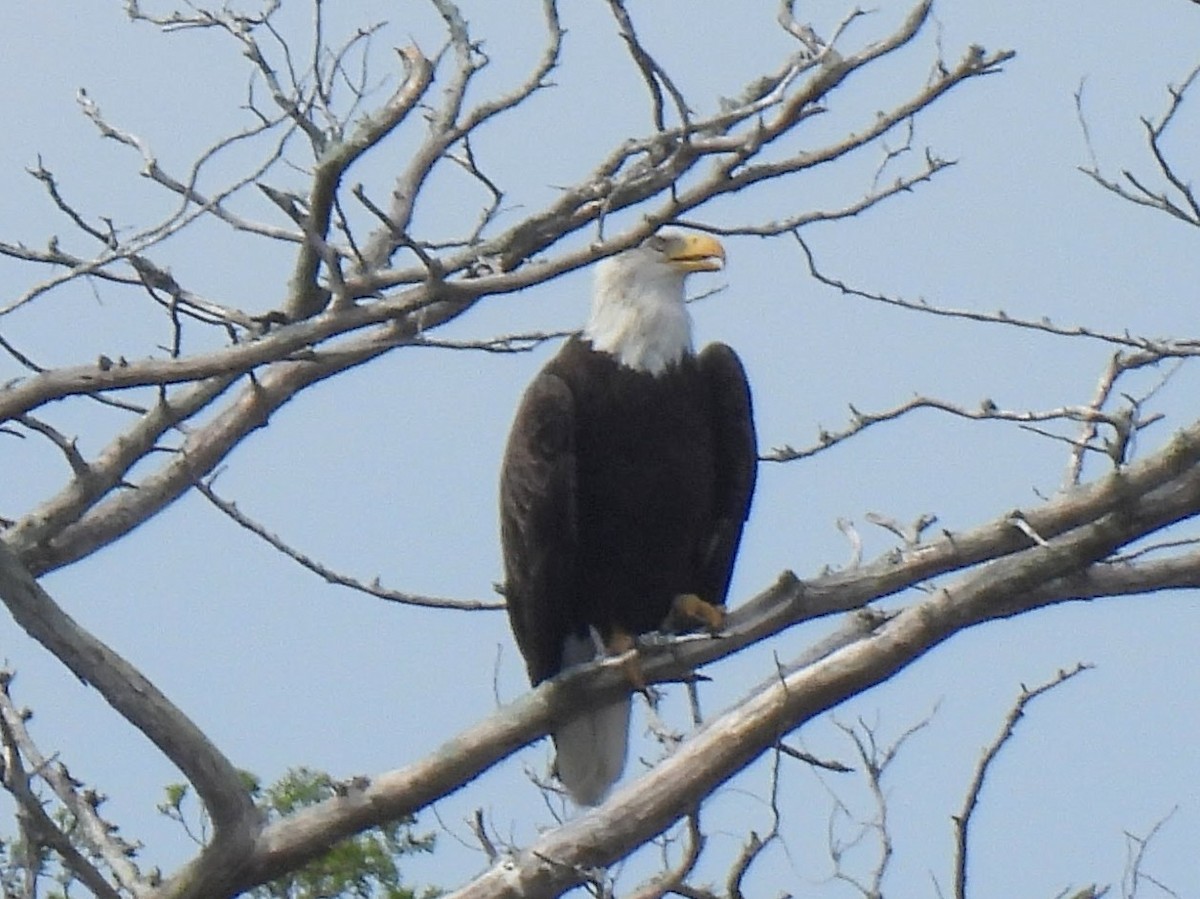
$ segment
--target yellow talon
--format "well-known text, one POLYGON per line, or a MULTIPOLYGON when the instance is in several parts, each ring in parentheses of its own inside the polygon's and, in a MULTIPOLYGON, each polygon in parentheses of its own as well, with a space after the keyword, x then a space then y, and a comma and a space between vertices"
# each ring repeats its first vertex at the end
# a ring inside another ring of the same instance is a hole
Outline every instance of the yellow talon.
MULTIPOLYGON (((640 657, 635 653, 621 663, 622 670, 628 682, 637 691, 647 695, 647 686, 641 668, 640 657)), ((636 648, 636 642, 634 637, 626 631, 617 629, 606 642, 605 649, 610 655, 617 656, 623 655, 636 648)))
POLYGON ((719 633, 725 626, 727 614, 723 607, 707 602, 695 594, 677 594, 672 603, 672 610, 669 620, 672 624, 682 624, 684 629, 700 625, 713 634, 719 633))

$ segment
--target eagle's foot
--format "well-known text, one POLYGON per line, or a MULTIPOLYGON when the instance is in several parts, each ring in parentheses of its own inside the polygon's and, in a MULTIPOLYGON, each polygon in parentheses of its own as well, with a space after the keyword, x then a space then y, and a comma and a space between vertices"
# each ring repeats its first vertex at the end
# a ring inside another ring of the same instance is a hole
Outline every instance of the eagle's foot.
POLYGON ((649 700, 650 696, 642 670, 639 655, 631 650, 636 650, 636 641, 633 635, 623 630, 616 630, 607 642, 605 647, 608 653, 615 656, 628 655, 621 663, 621 668, 630 686, 642 694, 649 700))
POLYGON ((706 601, 695 594, 678 594, 673 600, 668 622, 673 625, 684 625, 673 629, 682 630, 703 626, 710 634, 717 634, 725 627, 726 613, 724 608, 706 601))

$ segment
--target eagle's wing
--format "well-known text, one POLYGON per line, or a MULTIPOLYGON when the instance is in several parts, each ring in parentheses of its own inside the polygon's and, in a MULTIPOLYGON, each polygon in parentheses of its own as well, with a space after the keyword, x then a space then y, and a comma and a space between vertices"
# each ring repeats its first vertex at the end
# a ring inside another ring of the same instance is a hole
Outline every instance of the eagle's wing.
POLYGON ((701 597, 718 605, 725 602, 737 550, 755 486, 757 463, 757 448, 749 384, 737 354, 725 344, 715 343, 705 347, 698 357, 699 367, 709 389, 716 458, 716 496, 713 529, 700 553, 701 597))
POLYGON ((506 576, 505 594, 512 627, 534 686, 557 673, 562 667, 563 642, 571 629, 576 596, 577 516, 574 403, 569 386, 559 376, 543 370, 527 388, 515 416, 503 460, 500 489, 502 547, 506 576))

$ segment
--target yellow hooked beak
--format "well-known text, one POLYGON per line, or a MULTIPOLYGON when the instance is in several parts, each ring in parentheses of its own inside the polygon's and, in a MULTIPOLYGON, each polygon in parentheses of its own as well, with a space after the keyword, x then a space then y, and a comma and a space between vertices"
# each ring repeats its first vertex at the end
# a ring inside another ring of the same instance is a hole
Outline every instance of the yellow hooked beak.
POLYGON ((701 271, 717 271, 722 269, 726 258, 723 246, 717 239, 707 234, 697 233, 671 235, 665 238, 664 254, 668 262, 674 267, 686 273, 701 271))

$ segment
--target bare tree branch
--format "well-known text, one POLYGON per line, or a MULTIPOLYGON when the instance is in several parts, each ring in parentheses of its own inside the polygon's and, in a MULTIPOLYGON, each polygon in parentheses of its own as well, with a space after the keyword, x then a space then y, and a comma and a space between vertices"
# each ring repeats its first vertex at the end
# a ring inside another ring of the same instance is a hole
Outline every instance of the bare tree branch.
MULTIPOLYGON (((317 281, 318 267, 325 261, 328 273, 335 271, 336 259, 320 251, 328 232, 337 188, 345 171, 366 151, 377 144, 402 122, 425 94, 433 78, 433 64, 415 47, 398 50, 406 70, 405 80, 379 112, 363 119, 348 138, 333 147, 326 147, 324 137, 314 148, 320 158, 313 177, 305 226, 306 242, 298 257, 289 292, 289 303, 285 310, 291 320, 308 318, 323 307, 323 292, 317 281)), ((340 303, 349 302, 349 296, 343 296, 340 303)))
POLYGON ((1185 101, 1187 93, 1200 78, 1200 64, 1192 69, 1179 86, 1169 85, 1170 101, 1167 110, 1157 122, 1144 117, 1140 120, 1145 131, 1148 145, 1160 174, 1181 199, 1177 201, 1165 191, 1156 191, 1144 184, 1140 178, 1129 170, 1121 170, 1126 184, 1104 176, 1100 170, 1083 109, 1083 85, 1075 92, 1075 102, 1077 115, 1091 163, 1079 169, 1103 188, 1132 203, 1161 211, 1186 224, 1200 227, 1200 203, 1189 182, 1180 177, 1168 159, 1162 145, 1164 134, 1185 101))
POLYGON ((379 584, 378 578, 368 584, 335 571, 289 545, 262 525, 245 515, 236 504, 220 497, 212 488, 212 478, 207 482, 198 482, 194 487, 215 506, 239 525, 264 540, 277 550, 330 583, 350 588, 374 597, 398 603, 423 607, 474 611, 504 609, 504 603, 479 600, 459 600, 440 597, 422 596, 386 589, 379 584))
POLYGON ((116 899, 121 895, 80 851, 72 840, 50 817, 30 784, 34 773, 49 785, 82 831, 82 840, 89 849, 99 855, 115 876, 120 887, 136 897, 146 895, 148 883, 131 859, 136 848, 116 836, 115 828, 98 815, 99 798, 89 791, 80 792, 78 783, 59 762, 45 757, 37 750, 25 727, 26 716, 13 704, 9 690, 13 672, 0 672, 0 740, 4 748, 4 786, 17 800, 31 832, 44 845, 56 853, 71 873, 100 899, 116 899), (33 773, 26 770, 23 757, 33 765, 33 773))
POLYGON ((1087 338, 1155 355, 1159 358, 1188 357, 1200 355, 1200 345, 1193 339, 1163 340, 1106 332, 1083 326, 1064 326, 1055 324, 1048 318, 1032 319, 1013 316, 1003 310, 991 312, 949 308, 932 304, 921 298, 913 300, 858 288, 825 273, 819 269, 813 251, 798 233, 793 231, 796 241, 805 257, 811 275, 817 281, 846 295, 926 314, 1025 329, 1066 337, 1087 338))
MULTIPOLYGON (((1106 413, 1093 406, 1066 406, 1046 411, 1015 411, 999 409, 990 398, 983 399, 977 408, 969 408, 937 398, 918 396, 891 408, 877 413, 863 412, 851 405, 852 423, 840 431, 831 432, 821 428, 817 444, 800 449, 785 446, 772 450, 761 457, 764 461, 785 462, 810 457, 838 444, 879 423, 893 421, 919 409, 932 409, 970 420, 990 420, 1026 423, 1062 420, 1095 424, 1107 424, 1115 428, 1124 425, 1124 421, 1115 413, 1106 413)), ((1133 428, 1143 428, 1159 420, 1160 416, 1154 416, 1142 421, 1133 422, 1133 428)))
POLYGON ((955 818, 956 851, 955 856, 954 899, 966 899, 969 840, 969 833, 973 815, 978 805, 983 785, 992 765, 1005 745, 1012 739, 1017 725, 1029 704, 1038 697, 1054 689, 1092 666, 1078 662, 1071 670, 1061 670, 1050 680, 1032 689, 1022 687, 1021 693, 1007 715, 1000 733, 986 748, 980 761, 976 768, 961 811, 955 818))
POLYGON ((87 477, 90 473, 90 468, 80 453, 75 440, 70 439, 47 423, 27 415, 20 415, 12 419, 26 428, 47 438, 60 450, 66 459, 72 471, 76 477, 87 477))
POLYGON ((911 191, 922 183, 930 181, 940 172, 956 164, 954 160, 944 160, 936 157, 927 152, 923 166, 916 172, 896 177, 891 183, 882 186, 875 185, 860 198, 840 208, 808 211, 779 220, 733 226, 714 226, 696 220, 682 219, 678 223, 687 227, 727 236, 754 236, 767 237, 793 233, 805 226, 818 222, 830 222, 853 217, 898 194, 911 191))
POLYGON ((51 652, 80 679, 94 686, 114 709, 143 733, 187 776, 203 800, 217 830, 211 848, 230 842, 243 842, 259 823, 258 814, 235 767, 179 709, 134 667, 68 617, 31 576, 6 543, 0 539, 0 596, 15 620, 31 636, 51 652))
MULTIPOLYGON (((462 108, 466 91, 475 74, 487 64, 487 59, 471 42, 466 23, 456 6, 448 0, 432 0, 446 23, 456 60, 456 70, 430 123, 430 134, 399 177, 392 191, 393 202, 388 214, 389 227, 379 231, 368 241, 364 254, 366 271, 370 272, 387 264, 395 250, 405 243, 419 194, 434 166, 481 124, 516 107, 537 90, 545 86, 546 76, 558 63, 562 45, 563 31, 558 18, 556 0, 543 0, 542 9, 547 31, 547 42, 540 59, 524 82, 511 92, 500 95, 463 114, 462 108)), ((490 255, 485 252, 481 254, 469 252, 458 261, 441 265, 442 270, 449 272, 463 268, 478 255, 490 255)), ((406 281, 388 281, 389 286, 406 281)))
POLYGON ((626 895, 628 899, 658 899, 671 894, 684 895, 688 878, 694 870, 703 852, 707 839, 701 827, 700 815, 697 810, 686 817, 683 835, 684 849, 677 863, 626 895))
POLYGON ((610 10, 618 25, 619 33, 631 57, 645 82, 652 101, 654 127, 660 132, 666 130, 666 117, 664 105, 663 90, 669 95, 680 123, 686 129, 691 125, 691 112, 681 92, 665 70, 641 43, 623 0, 607 0, 610 10))
MULTIPOLYGON (((126 503, 131 494, 110 496, 111 491, 122 484, 131 468, 153 450, 161 437, 184 420, 209 404, 229 386, 233 378, 213 377, 190 386, 168 401, 161 402, 141 416, 138 422, 117 438, 88 465, 86 472, 80 472, 56 495, 25 516, 7 532, 6 539, 17 552, 46 560, 54 558, 55 552, 49 545, 88 519, 88 513, 103 515, 106 507, 126 503)), ((44 561, 33 563, 38 575, 45 570, 44 561)), ((179 493, 191 485, 176 483, 179 493)), ((152 497, 148 494, 139 501, 151 501, 152 497)), ((125 522, 131 527, 142 519, 125 522)))
POLYGON ((1177 805, 1154 824, 1145 836, 1139 836, 1126 832, 1127 848, 1127 858, 1126 869, 1122 878, 1122 899, 1135 899, 1143 881, 1151 884, 1166 895, 1179 899, 1179 894, 1156 878, 1145 871, 1145 857, 1151 843, 1161 832, 1178 810, 1177 805))

